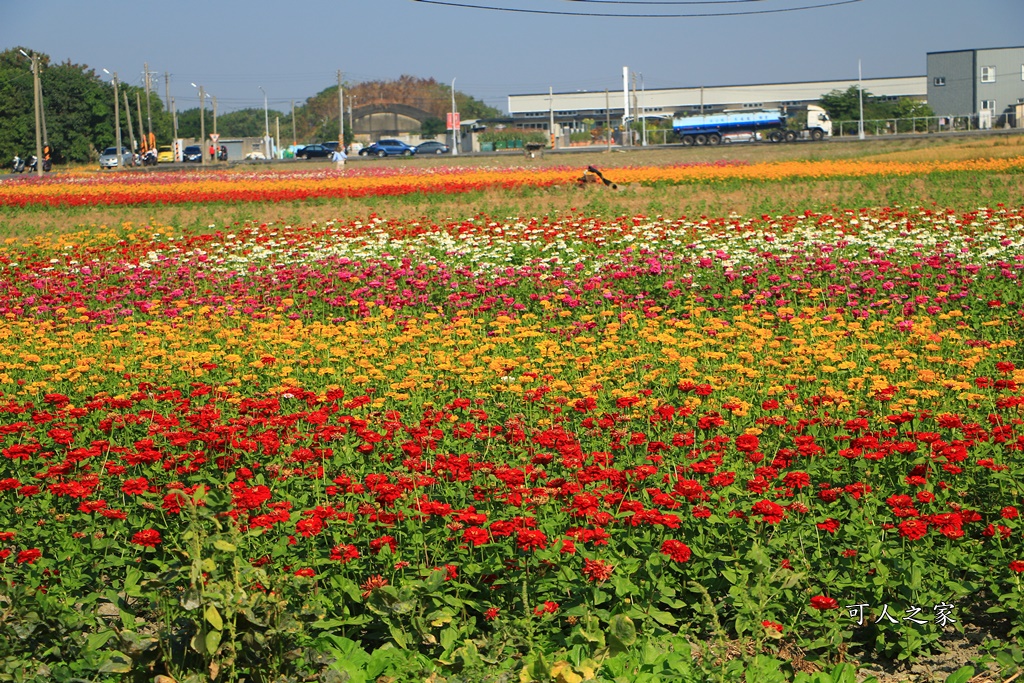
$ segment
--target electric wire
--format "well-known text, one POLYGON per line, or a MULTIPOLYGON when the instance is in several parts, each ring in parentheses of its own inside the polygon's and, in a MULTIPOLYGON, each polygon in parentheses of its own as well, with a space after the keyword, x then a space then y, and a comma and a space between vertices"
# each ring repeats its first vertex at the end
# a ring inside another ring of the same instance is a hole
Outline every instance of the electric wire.
POLYGON ((596 12, 568 12, 564 11, 490 6, 440 0, 412 0, 420 3, 458 8, 541 15, 593 17, 630 18, 702 18, 763 15, 811 10, 853 4, 864 0, 837 0, 830 2, 793 7, 757 10, 747 10, 732 12, 674 13, 618 13, 596 12))

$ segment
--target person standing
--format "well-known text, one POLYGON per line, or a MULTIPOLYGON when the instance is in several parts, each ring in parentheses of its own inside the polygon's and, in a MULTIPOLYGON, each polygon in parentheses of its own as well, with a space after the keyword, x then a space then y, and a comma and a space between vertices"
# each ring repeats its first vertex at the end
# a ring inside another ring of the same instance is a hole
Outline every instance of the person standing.
POLYGON ((347 156, 342 145, 340 143, 335 149, 331 157, 332 161, 334 162, 338 170, 343 170, 347 159, 347 156))

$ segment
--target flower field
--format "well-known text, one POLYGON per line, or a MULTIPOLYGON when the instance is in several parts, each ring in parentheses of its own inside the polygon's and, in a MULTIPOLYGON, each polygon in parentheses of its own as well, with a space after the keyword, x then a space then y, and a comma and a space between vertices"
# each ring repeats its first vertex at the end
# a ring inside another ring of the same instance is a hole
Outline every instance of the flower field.
MULTIPOLYGON (((1023 635, 1024 297, 1024 209, 1000 206, 969 211, 891 207, 724 219, 585 215, 421 221, 378 218, 224 226, 197 234, 154 222, 117 235, 93 229, 0 243, 0 666, 0 680, 184 680, 479 681, 853 681, 848 663, 864 656, 899 662, 933 650, 968 628, 983 628, 1009 643, 1023 635)), ((449 169, 421 174, 160 177, 148 182, 109 177, 0 184, 4 205, 276 200, 572 182, 571 168, 532 173, 449 169)), ((746 165, 617 170, 619 182, 709 182, 750 169, 746 165)), ((853 175, 863 162, 806 162, 799 173, 853 175)), ((1019 167, 1019 160, 961 163, 977 172, 1019 167)))
MULTIPOLYGON (((282 202, 324 198, 349 198, 438 193, 456 194, 490 188, 548 187, 571 184, 581 175, 578 167, 524 168, 470 168, 441 166, 414 170, 405 167, 355 168, 342 174, 329 170, 278 172, 233 170, 218 172, 160 172, 144 174, 104 174, 86 173, 40 178, 30 176, 0 184, 0 207, 134 205, 221 202, 282 202)), ((796 178, 842 178, 915 176, 932 173, 967 172, 1022 172, 1024 157, 936 161, 821 160, 817 161, 780 161, 768 163, 714 162, 616 168, 617 183, 702 183, 741 180, 762 182, 796 178)))

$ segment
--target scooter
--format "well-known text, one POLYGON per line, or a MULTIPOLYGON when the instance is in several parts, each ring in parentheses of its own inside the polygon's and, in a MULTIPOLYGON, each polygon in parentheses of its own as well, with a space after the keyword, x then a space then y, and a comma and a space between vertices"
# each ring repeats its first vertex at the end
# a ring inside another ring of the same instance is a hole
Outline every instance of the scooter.
POLYGON ((31 155, 25 165, 26 170, 30 172, 35 172, 37 169, 37 158, 35 155, 31 155))
POLYGON ((13 162, 12 173, 20 173, 24 172, 25 168, 25 160, 21 159, 18 155, 14 155, 13 162))

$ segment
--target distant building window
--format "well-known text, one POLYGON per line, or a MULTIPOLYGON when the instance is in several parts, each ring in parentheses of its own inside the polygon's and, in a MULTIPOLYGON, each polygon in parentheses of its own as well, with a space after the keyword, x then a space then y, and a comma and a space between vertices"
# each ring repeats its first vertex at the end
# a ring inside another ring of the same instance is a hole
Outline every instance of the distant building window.
POLYGON ((981 109, 984 110, 995 111, 995 100, 981 100, 981 109))
POLYGON ((759 109, 763 108, 763 103, 746 103, 742 106, 745 108, 752 109, 759 109))
POLYGON ((994 66, 982 66, 981 69, 981 82, 986 83, 994 83, 996 80, 996 70, 994 66))
POLYGON ((1021 80, 1024 81, 1024 64, 1022 64, 1021 71, 1021 80))
POLYGON ((933 80, 933 85, 936 86, 945 86, 946 84, 946 78, 944 77, 935 77, 933 80))

